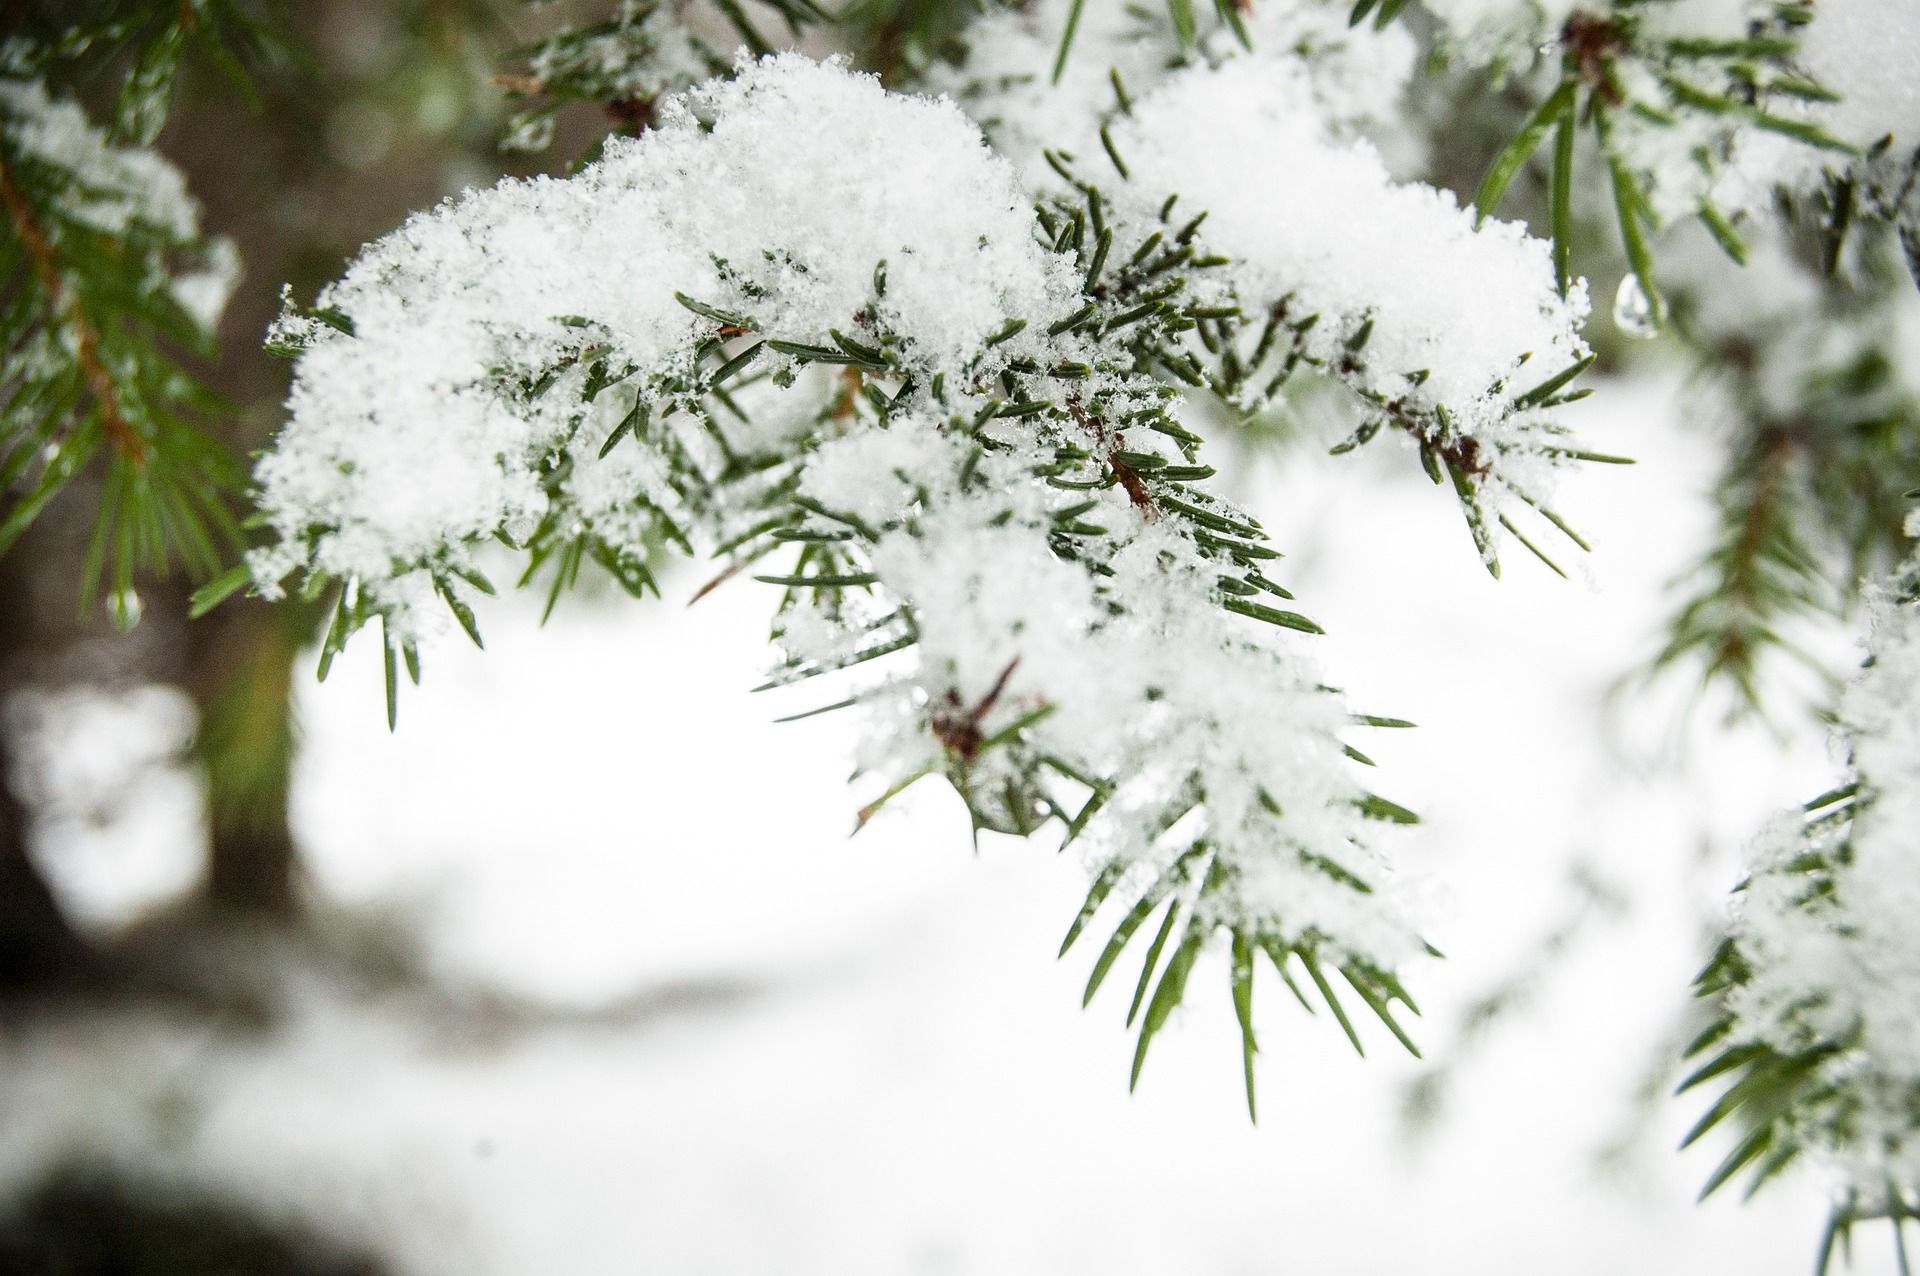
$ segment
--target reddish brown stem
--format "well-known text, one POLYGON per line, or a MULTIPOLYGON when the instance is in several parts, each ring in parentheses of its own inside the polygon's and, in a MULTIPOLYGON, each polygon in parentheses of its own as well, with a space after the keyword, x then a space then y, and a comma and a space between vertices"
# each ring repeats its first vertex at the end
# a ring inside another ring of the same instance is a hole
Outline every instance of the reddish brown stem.
POLYGON ((122 457, 132 465, 143 465, 148 458, 148 442, 125 416, 112 375, 100 356, 98 335, 86 317, 77 298, 66 289, 61 278, 56 252, 35 218, 33 208, 15 186, 4 163, 0 161, 0 197, 51 307, 56 310, 74 338, 77 362, 89 391, 98 406, 106 436, 122 457))

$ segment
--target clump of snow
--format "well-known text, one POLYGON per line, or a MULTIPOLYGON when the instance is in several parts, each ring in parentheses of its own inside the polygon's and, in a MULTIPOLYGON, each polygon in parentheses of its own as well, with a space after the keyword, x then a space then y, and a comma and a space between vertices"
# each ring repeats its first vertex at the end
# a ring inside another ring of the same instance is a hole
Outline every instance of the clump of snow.
POLYGON ((1541 448, 1553 439, 1541 413, 1519 407, 1520 396, 1588 354, 1579 330, 1589 307, 1583 280, 1563 299, 1556 290, 1549 246, 1515 223, 1476 220, 1450 193, 1418 183, 1396 184, 1367 142, 1330 140, 1318 129, 1295 88, 1243 60, 1176 74, 1115 126, 1112 135, 1133 176, 1118 195, 1141 222, 1156 217, 1167 193, 1179 194, 1175 223, 1204 212, 1197 242, 1232 260, 1223 299, 1258 317, 1283 306, 1291 321, 1319 317, 1298 338, 1309 356, 1374 401, 1407 414, 1440 418, 1435 441, 1471 437, 1539 497, 1548 478, 1541 448))
POLYGON ((0 780, 11 787, 35 814, 27 833, 34 860, 61 894, 63 907, 86 927, 119 926, 192 886, 202 872, 206 836, 202 781, 187 761, 197 719, 193 702, 179 689, 154 684, 120 688, 84 686, 41 687, 17 691, 0 701, 0 733, 5 733, 13 766, 0 780))
MULTIPOLYGON (((1030 213, 1007 166, 988 152, 971 124, 949 104, 887 95, 875 80, 790 55, 771 59, 663 105, 659 128, 636 141, 612 140, 605 157, 573 178, 505 182, 418 216, 364 253, 319 299, 352 333, 299 319, 283 335, 304 344, 279 445, 257 470, 265 502, 286 545, 308 547, 310 566, 335 576, 381 580, 395 564, 426 563, 503 528, 528 527, 547 511, 540 464, 578 428, 579 392, 529 394, 524 381, 538 369, 574 362, 588 349, 629 368, 686 372, 698 341, 716 326, 675 297, 749 318, 760 333, 831 347, 833 331, 908 334, 903 353, 927 374, 967 375, 967 360, 1006 323, 1064 311, 1062 273, 1033 243, 1030 213), (876 266, 885 262, 885 295, 876 296, 876 266)), ((301 557, 263 556, 256 574, 271 585, 301 557)), ((1019 338, 997 347, 1007 358, 1031 348, 1019 338)))
POLYGON ((170 291, 175 301, 203 332, 214 332, 241 278, 242 266, 237 247, 231 237, 217 236, 207 240, 202 260, 198 267, 175 275, 170 284, 170 291))
POLYGON ((14 162, 29 162, 76 175, 59 211, 65 219, 113 237, 123 236, 133 226, 145 227, 180 242, 194 238, 198 231, 198 209, 179 170, 150 148, 113 146, 75 102, 53 99, 39 80, 0 77, 0 128, 14 162))
POLYGON ((1366 386, 1389 399, 1409 396, 1446 406, 1467 431, 1498 427, 1523 385, 1512 384, 1523 362, 1549 376, 1588 353, 1578 329, 1588 307, 1583 287, 1564 299, 1556 293, 1549 246, 1517 224, 1492 220, 1476 228, 1474 215, 1444 190, 1392 181, 1376 153, 1365 142, 1328 143, 1303 120, 1296 97, 1245 62, 1175 76, 1113 131, 1134 178, 1139 208, 1157 210, 1166 193, 1179 193, 1182 210, 1207 214, 1199 235, 1207 246, 1234 259, 1233 288, 1253 312, 1288 298, 1294 314, 1324 316, 1310 337, 1330 361, 1360 321, 1373 320, 1364 349, 1366 386))

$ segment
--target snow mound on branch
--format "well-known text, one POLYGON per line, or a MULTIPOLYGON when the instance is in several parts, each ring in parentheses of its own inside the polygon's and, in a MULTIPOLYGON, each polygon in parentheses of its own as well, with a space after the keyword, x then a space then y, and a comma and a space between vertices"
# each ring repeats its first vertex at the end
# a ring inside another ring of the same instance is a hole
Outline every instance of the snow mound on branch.
MULTIPOLYGON (((909 335, 910 354, 930 372, 955 371, 1009 320, 1060 313, 1071 285, 1034 242, 1031 210, 1010 168, 987 149, 974 126, 952 104, 886 94, 877 80, 797 56, 778 56, 667 103, 658 129, 635 141, 611 141, 606 156, 573 178, 508 181, 425 212, 367 250, 318 300, 334 324, 296 317, 281 324, 280 338, 303 347, 279 444, 257 469, 264 505, 287 546, 311 541, 311 565, 332 575, 378 580, 499 529, 524 534, 545 510, 539 467, 577 417, 578 395, 527 393, 522 379, 594 351, 641 368, 689 366, 697 340, 714 326, 676 300, 676 292, 723 311, 753 316, 760 331, 826 344, 831 330, 869 326, 909 335), (885 295, 875 303, 875 264, 886 262, 885 295)), ((255 576, 270 587, 301 561, 282 552, 255 559, 255 576)))
POLYGON ((1520 393, 1588 353, 1578 331, 1588 308, 1583 283, 1564 299, 1556 292, 1549 245, 1515 223, 1491 220, 1480 226, 1450 193, 1417 183, 1395 184, 1371 145, 1325 139, 1291 85, 1262 74, 1253 62, 1239 61, 1174 76, 1114 129, 1115 140, 1132 173, 1137 217, 1152 216, 1165 193, 1178 193, 1185 215, 1207 214, 1198 236, 1208 247, 1235 259, 1234 290, 1251 310, 1287 300, 1292 315, 1323 317, 1305 337, 1313 354, 1337 363, 1356 325, 1371 319, 1361 383, 1386 400, 1406 398, 1447 408, 1464 434, 1499 435, 1520 393))

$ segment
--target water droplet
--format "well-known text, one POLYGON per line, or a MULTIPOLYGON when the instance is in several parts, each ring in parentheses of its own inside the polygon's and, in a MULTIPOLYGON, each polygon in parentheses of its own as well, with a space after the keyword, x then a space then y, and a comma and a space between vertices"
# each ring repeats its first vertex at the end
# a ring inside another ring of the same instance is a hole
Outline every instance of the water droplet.
POLYGON ((1658 308, 1641 285, 1637 276, 1629 273, 1622 279, 1614 300, 1613 318, 1618 330, 1627 335, 1642 338, 1652 338, 1658 335, 1660 327, 1658 308))
POLYGON ((130 587, 112 593, 107 600, 107 607, 114 625, 123 631, 132 629, 137 625, 142 615, 143 603, 137 591, 130 587))

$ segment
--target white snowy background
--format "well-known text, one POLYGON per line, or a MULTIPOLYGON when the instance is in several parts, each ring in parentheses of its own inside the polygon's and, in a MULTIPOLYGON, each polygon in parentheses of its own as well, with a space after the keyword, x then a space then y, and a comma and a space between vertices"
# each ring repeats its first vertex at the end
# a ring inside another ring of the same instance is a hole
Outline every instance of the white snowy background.
MULTIPOLYGON (((1428 1071, 1371 1024, 1360 1061, 1327 1017, 1310 1018, 1270 979, 1259 984, 1261 1123, 1248 1126, 1223 956, 1202 969, 1130 1097, 1124 979, 1079 1009, 1092 946, 1053 956, 1086 885, 1073 855, 989 836, 974 848, 958 801, 929 783, 850 840, 849 727, 830 716, 782 726, 770 720, 828 698, 819 688, 748 696, 765 662, 766 591, 742 582, 685 609, 699 573, 669 576, 664 604, 567 602, 543 632, 530 598, 483 613, 487 652, 444 642, 387 734, 374 643, 352 648, 324 686, 301 683, 305 743, 294 804, 313 897, 414 930, 437 980, 563 1008, 548 1015, 436 1015, 433 997, 357 992, 280 954, 289 1013, 278 1031, 234 1036, 153 1010, 112 1012, 0 1038, 0 1190, 14 1190, 75 1145, 158 1177, 210 1185, 371 1243, 408 1274, 869 1273, 1535 1276, 1809 1271, 1825 1205, 1817 1176, 1790 1178, 1743 1207, 1734 1188, 1698 1207, 1692 1199, 1724 1145, 1672 1151, 1706 1099, 1668 1099, 1693 975, 1747 840, 1770 812, 1823 790, 1834 768, 1811 714, 1724 730, 1710 706, 1683 723, 1685 682, 1617 690, 1657 645, 1668 583, 1704 543, 1712 443, 1687 429, 1670 382, 1605 384, 1573 417, 1591 446, 1642 460, 1573 476, 1559 504, 1597 547, 1567 583, 1513 549, 1498 584, 1478 564, 1454 503, 1401 454, 1293 462, 1246 494, 1289 557, 1276 574, 1327 629, 1326 663, 1360 708, 1421 723, 1360 742, 1382 764, 1382 789, 1427 816, 1396 848, 1448 957, 1413 970, 1417 1038, 1450 1081, 1439 1120, 1415 1134, 1404 1116, 1409 1087, 1428 1071), (1540 976, 1515 1009, 1463 1043, 1466 1008, 1530 971, 1540 976)), ((129 918, 192 880, 196 795, 179 775, 126 781, 113 758, 164 745, 184 724, 165 694, 64 717, 92 771, 59 782, 123 787, 116 819, 52 821, 39 848, 73 908, 101 927, 129 918)), ((1892 1270, 1885 1232, 1862 1228, 1854 1271, 1892 1270)))

